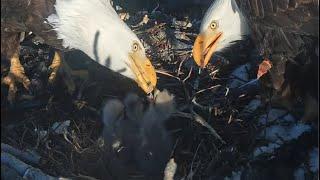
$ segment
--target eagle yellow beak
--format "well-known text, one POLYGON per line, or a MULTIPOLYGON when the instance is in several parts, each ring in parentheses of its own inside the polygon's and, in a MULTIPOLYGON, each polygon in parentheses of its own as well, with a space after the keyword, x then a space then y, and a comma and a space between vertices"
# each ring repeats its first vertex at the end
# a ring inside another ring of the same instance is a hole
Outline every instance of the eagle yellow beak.
POLYGON ((202 68, 204 68, 208 63, 216 49, 220 39, 221 39, 222 35, 221 31, 216 33, 202 33, 198 35, 195 41, 193 48, 193 56, 196 63, 196 64, 202 68))
POLYGON ((152 92, 156 86, 157 82, 157 78, 155 70, 151 63, 151 62, 148 58, 144 56, 139 54, 133 53, 134 54, 130 54, 130 65, 129 65, 131 69, 135 75, 135 80, 139 86, 143 89, 144 92, 148 94, 152 92))

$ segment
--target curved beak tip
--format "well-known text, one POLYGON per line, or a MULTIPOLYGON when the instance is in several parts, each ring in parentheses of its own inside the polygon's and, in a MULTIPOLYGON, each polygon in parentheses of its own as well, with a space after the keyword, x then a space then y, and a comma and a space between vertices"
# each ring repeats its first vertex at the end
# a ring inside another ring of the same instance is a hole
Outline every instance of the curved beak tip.
POLYGON ((218 42, 222 36, 222 33, 216 33, 209 37, 202 34, 199 34, 196 39, 193 48, 193 56, 196 63, 199 67, 203 68, 207 65, 210 60, 212 56, 215 52, 218 45, 218 42))
POLYGON ((146 78, 145 87, 147 87, 143 90, 148 94, 151 93, 155 88, 157 84, 157 77, 156 72, 154 68, 151 64, 151 62, 149 66, 148 64, 145 69, 146 73, 146 77, 145 80, 146 78))
POLYGON ((148 59, 144 59, 142 60, 138 60, 134 62, 136 62, 132 69, 133 69, 136 76, 136 81, 137 83, 143 91, 147 94, 151 93, 155 88, 157 84, 157 77, 155 69, 151 63, 152 62, 148 59))

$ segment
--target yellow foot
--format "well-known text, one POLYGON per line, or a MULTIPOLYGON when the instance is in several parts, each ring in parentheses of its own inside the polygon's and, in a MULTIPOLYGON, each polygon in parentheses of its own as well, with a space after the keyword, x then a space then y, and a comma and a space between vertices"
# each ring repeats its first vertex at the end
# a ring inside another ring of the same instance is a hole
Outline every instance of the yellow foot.
POLYGON ((17 91, 16 83, 15 82, 15 78, 9 74, 9 75, 3 78, 2 82, 7 85, 9 86, 8 92, 8 96, 7 98, 10 103, 14 103, 13 102, 15 98, 15 95, 17 91))
POLYGON ((50 66, 51 73, 48 79, 49 84, 53 85, 53 84, 57 78, 58 72, 67 87, 69 93, 71 94, 74 92, 75 88, 75 84, 72 78, 71 70, 67 63, 63 60, 59 52, 55 52, 53 60, 51 65, 50 66))
POLYGON ((11 59, 10 64, 11 62, 9 74, 5 77, 3 78, 2 82, 7 85, 9 86, 8 96, 8 100, 11 104, 14 101, 17 90, 17 85, 16 87, 17 82, 22 83, 24 87, 25 87, 28 91, 31 83, 30 82, 30 81, 26 75, 23 67, 20 62, 19 58, 18 53, 15 53, 11 59))
POLYGON ((51 70, 52 71, 48 79, 49 83, 53 83, 55 81, 57 74, 58 71, 60 66, 61 66, 62 62, 60 54, 57 52, 55 52, 54 57, 52 63, 49 67, 51 70))

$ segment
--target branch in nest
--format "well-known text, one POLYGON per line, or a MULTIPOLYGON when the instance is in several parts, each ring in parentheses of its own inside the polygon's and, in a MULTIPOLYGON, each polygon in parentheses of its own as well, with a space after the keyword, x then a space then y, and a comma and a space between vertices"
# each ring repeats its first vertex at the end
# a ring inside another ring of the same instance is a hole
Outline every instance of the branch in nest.
POLYGON ((165 169, 164 174, 164 180, 174 180, 174 176, 176 172, 177 168, 177 164, 175 162, 173 158, 171 158, 168 162, 165 169))
POLYGON ((204 126, 204 127, 208 128, 208 129, 217 139, 221 141, 221 143, 226 144, 226 143, 216 131, 212 126, 209 126, 211 125, 207 123, 202 117, 192 110, 191 113, 192 111, 193 116, 196 121, 197 122, 204 126))
MULTIPOLYGON (((14 156, 10 154, 5 152, 1 152, 1 165, 4 165, 12 169, 18 173, 24 179, 48 179, 52 180, 57 179, 59 178, 55 178, 44 173, 39 169, 33 167, 25 163, 18 159, 14 156)), ((11 173, 9 172, 4 172, 4 177, 5 177, 11 173)))
POLYGON ((7 153, 9 153, 21 159, 31 163, 36 164, 38 165, 40 161, 41 157, 37 154, 35 152, 29 151, 30 150, 24 152, 14 148, 12 146, 2 143, 1 144, 1 151, 7 153))
POLYGON ((226 144, 226 143, 216 131, 212 126, 205 121, 202 117, 192 110, 191 111, 192 114, 181 112, 176 112, 175 115, 181 117, 192 119, 193 119, 197 122, 201 124, 203 126, 207 128, 211 133, 211 134, 219 140, 220 140, 221 143, 226 144))

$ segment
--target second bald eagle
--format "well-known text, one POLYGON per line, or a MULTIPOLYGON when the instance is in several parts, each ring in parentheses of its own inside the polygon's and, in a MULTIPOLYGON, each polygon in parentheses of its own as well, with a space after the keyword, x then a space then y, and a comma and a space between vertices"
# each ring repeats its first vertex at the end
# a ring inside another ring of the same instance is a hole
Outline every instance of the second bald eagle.
MULTIPOLYGON (((318 95, 318 62, 319 50, 318 46, 319 32, 319 6, 318 1, 312 0, 279 0, 275 1, 269 0, 215 0, 207 11, 202 21, 199 34, 194 44, 193 53, 194 60, 199 67, 204 68, 209 62, 213 54, 218 52, 222 52, 228 48, 232 48, 231 45, 250 36, 263 59, 270 60, 273 66, 270 70, 271 83, 277 97, 285 101, 289 100, 289 106, 292 105, 291 101, 296 99, 301 96, 304 100, 306 113, 315 106, 316 110, 313 117, 317 117, 318 95)), ((307 113, 303 119, 313 119, 307 113)))

